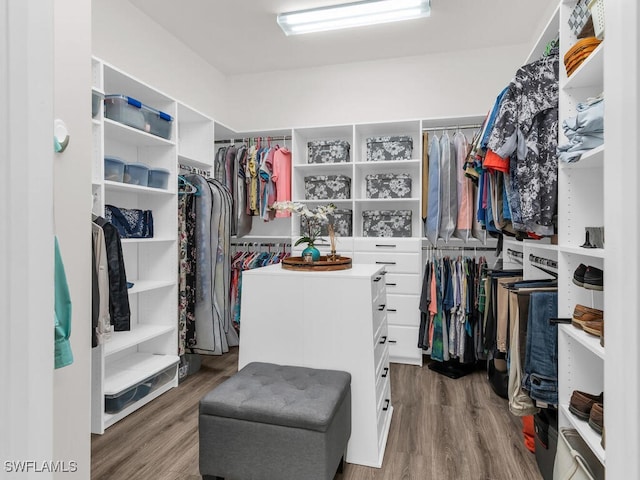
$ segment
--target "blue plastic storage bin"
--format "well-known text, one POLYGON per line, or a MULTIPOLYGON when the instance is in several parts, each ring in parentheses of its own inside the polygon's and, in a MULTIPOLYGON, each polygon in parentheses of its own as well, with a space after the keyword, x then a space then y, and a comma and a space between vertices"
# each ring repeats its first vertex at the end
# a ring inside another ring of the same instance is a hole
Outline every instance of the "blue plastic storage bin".
POLYGON ((169 170, 160 168, 150 168, 148 174, 148 187, 164 189, 168 189, 168 181, 170 173, 169 170))
POLYGON ((125 169, 125 162, 117 157, 104 157, 104 179, 110 181, 123 182, 125 169))
POLYGON ((124 95, 107 95, 105 98, 105 117, 132 127, 167 139, 171 138, 171 128, 173 120, 172 116, 166 113, 150 107, 135 99, 124 95))
POLYGON ((148 186, 148 176, 149 168, 147 165, 140 163, 126 163, 124 171, 124 182, 130 184, 142 186, 148 186))
POLYGON ((100 107, 100 104, 103 103, 104 98, 104 94, 100 93, 101 92, 92 91, 92 117, 96 117, 98 115, 100 107))

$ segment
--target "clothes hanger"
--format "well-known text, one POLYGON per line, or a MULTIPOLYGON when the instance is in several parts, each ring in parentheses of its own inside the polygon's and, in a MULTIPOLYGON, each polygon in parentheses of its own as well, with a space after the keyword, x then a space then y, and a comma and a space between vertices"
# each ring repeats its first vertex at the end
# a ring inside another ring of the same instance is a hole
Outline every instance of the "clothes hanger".
POLYGON ((188 194, 193 194, 196 196, 200 196, 201 194, 199 188, 194 185, 188 181, 181 175, 179 175, 178 178, 178 182, 180 186, 183 186, 188 188, 188 190, 178 192, 179 195, 188 194))

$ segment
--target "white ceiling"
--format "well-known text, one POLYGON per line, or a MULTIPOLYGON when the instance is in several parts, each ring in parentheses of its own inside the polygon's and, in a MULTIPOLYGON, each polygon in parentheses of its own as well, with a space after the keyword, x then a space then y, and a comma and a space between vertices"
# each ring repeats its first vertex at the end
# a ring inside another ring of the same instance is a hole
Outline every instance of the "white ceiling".
POLYGON ((432 12, 429 18, 380 25, 355 29, 286 37, 275 22, 277 13, 335 4, 344 2, 335 0, 129 0, 137 7, 224 74, 229 75, 311 67, 469 49, 486 48, 508 44, 523 44, 534 42, 559 0, 432 0, 432 12))

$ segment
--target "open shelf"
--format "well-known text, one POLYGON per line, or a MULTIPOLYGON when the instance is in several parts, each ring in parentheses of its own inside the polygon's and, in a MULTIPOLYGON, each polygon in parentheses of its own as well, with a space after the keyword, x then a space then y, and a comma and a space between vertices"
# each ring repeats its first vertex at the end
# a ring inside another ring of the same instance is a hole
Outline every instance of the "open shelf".
POLYGON ((165 281, 143 280, 134 280, 128 279, 135 285, 127 291, 131 295, 163 288, 174 286, 176 283, 176 281, 165 281))
POLYGON ((604 153, 605 149, 604 144, 581 155, 580 161, 569 163, 560 162, 561 168, 568 169, 588 169, 592 168, 594 169, 598 168, 602 169, 604 166, 604 153))
POLYGON ((604 360, 605 356, 605 349, 601 346, 599 337, 588 334, 581 329, 568 324, 566 325, 559 325, 559 327, 566 335, 580 344, 600 358, 604 360))
POLYGON ((108 180, 104 181, 105 188, 111 191, 131 192, 140 193, 173 195, 175 193, 167 189, 156 188, 112 181, 108 180))
POLYGON ((600 461, 605 465, 605 452, 600 443, 602 437, 589 426, 588 421, 578 418, 569 411, 569 406, 565 404, 561 406, 562 411, 565 416, 573 428, 575 428, 600 461))
POLYGON ((177 328, 177 325, 159 325, 140 324, 132 326, 131 331, 112 332, 110 340, 105 343, 104 349, 107 356, 137 345, 141 343, 171 332, 177 328))
POLYGON ((577 246, 561 245, 558 247, 558 251, 564 253, 568 253, 594 258, 605 258, 605 249, 599 248, 585 248, 577 246))
POLYGON ((103 119, 105 134, 105 138, 111 139, 123 143, 140 147, 147 146, 174 146, 175 142, 143 131, 112 120, 108 118, 103 119))
POLYGON ((122 358, 107 365, 105 369, 104 395, 115 395, 130 387, 139 383, 146 379, 179 362, 179 357, 176 355, 161 355, 137 352, 122 358))
POLYGON ((591 53, 567 80, 563 87, 564 90, 568 90, 573 89, 594 86, 603 85, 604 48, 604 41, 591 53))

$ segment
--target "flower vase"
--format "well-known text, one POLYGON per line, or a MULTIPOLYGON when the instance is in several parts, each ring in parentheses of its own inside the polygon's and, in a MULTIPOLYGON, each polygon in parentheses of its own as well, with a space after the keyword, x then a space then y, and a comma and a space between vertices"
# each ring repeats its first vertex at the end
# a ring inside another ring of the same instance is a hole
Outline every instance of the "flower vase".
POLYGON ((304 259, 307 255, 311 255, 312 260, 317 262, 320 258, 320 252, 318 249, 311 245, 310 245, 302 251, 302 256, 304 259))

